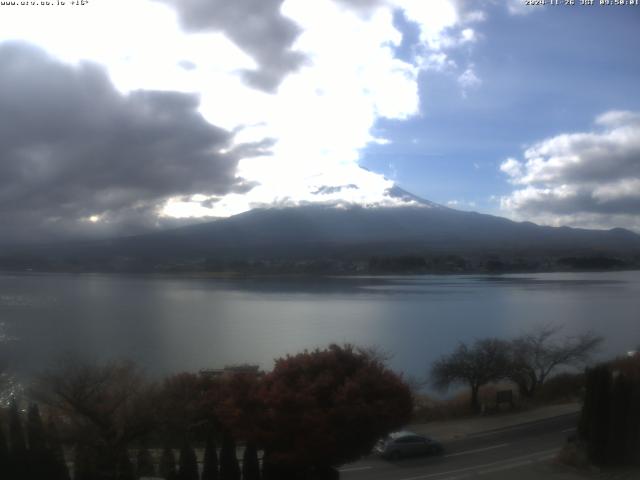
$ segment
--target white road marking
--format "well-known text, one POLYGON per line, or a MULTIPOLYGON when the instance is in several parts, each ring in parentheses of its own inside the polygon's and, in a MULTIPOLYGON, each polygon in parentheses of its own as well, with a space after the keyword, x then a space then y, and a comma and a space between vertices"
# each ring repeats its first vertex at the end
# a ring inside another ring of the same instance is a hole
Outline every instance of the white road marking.
POLYGON ((351 467, 339 469, 340 472, 349 472, 365 470, 371 469, 374 467, 370 466, 363 466, 361 467, 351 467))
POLYGON ((462 455, 491 450, 503 447, 510 445, 510 443, 505 443, 496 445, 488 447, 487 447, 459 452, 451 454, 444 455, 445 458, 458 456, 462 455))
MULTIPOLYGON (((465 437, 467 438, 481 438, 500 434, 506 432, 510 431, 515 430, 530 428, 530 425, 526 424, 524 425, 520 425, 511 427, 507 427, 493 431, 484 433, 474 434, 470 434, 465 437)), ((570 430, 575 429, 575 427, 567 430, 560 431, 563 433, 570 430)))
POLYGON ((507 464, 487 469, 484 469, 477 472, 478 475, 483 475, 496 472, 519 467, 521 466, 530 465, 538 461, 548 460, 553 458, 556 454, 550 454, 532 459, 507 464))
POLYGON ((473 472, 469 472, 456 476, 439 478, 439 480, 460 480, 473 477, 476 478, 479 476, 517 468, 523 466, 528 466, 540 461, 552 459, 555 455, 553 454, 522 461, 509 463, 499 466, 473 472))
POLYGON ((561 433, 565 433, 573 431, 577 430, 576 429, 576 427, 571 427, 573 428, 569 428, 561 431, 561 433))
POLYGON ((519 429, 529 428, 529 426, 527 425, 522 425, 524 426, 507 427, 503 429, 499 429, 495 431, 484 433, 475 434, 471 434, 466 436, 468 438, 479 438, 496 435, 503 433, 506 431, 518 430, 519 429))
POLYGON ((400 480, 423 480, 431 478, 440 477, 447 475, 466 472, 474 471, 478 469, 485 469, 489 467, 503 466, 505 470, 512 467, 510 465, 519 466, 529 462, 523 460, 527 459, 531 460, 540 455, 540 459, 546 459, 548 455, 555 453, 558 449, 552 449, 550 450, 542 451, 526 455, 505 460, 458 469, 425 475, 405 478, 400 480))

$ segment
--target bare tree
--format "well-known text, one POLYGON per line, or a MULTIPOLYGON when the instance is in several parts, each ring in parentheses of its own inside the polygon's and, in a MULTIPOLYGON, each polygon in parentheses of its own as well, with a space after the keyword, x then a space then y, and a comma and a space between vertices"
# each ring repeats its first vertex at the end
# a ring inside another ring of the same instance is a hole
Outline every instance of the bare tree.
POLYGON ((536 391, 546 380, 553 371, 560 366, 580 366, 585 364, 598 349, 603 339, 591 332, 572 337, 557 338, 562 329, 562 325, 546 324, 535 328, 530 332, 515 339, 511 343, 511 353, 512 359, 509 377, 518 387, 522 396, 533 397, 536 391))
POLYGON ((433 364, 430 374, 432 385, 441 390, 446 390, 451 384, 467 384, 471 389, 470 408, 475 411, 480 411, 478 395, 480 386, 506 377, 509 370, 509 343, 492 337, 487 339, 476 340, 471 348, 462 342, 452 354, 443 356, 433 364))
POLYGON ((154 425, 154 388, 146 382, 136 367, 130 362, 116 362, 103 365, 89 365, 69 358, 61 361, 58 367, 42 375, 33 392, 34 397, 64 418, 74 442, 92 450, 101 461, 97 467, 103 472, 104 478, 115 478, 116 474, 115 467, 130 443, 150 432, 154 425))
POLYGON ((378 361, 382 364, 386 365, 394 358, 395 354, 390 350, 385 348, 378 344, 373 344, 366 346, 356 348, 357 352, 367 356, 373 360, 378 361))

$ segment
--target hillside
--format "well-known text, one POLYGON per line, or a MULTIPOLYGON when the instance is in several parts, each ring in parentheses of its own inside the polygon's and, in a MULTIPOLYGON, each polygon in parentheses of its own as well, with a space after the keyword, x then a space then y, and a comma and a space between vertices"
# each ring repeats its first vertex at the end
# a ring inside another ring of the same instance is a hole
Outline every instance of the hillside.
POLYGON ((433 270, 474 271, 487 270, 488 261, 494 266, 506 265, 509 270, 633 267, 640 257, 640 236, 624 229, 590 230, 562 227, 546 227, 527 222, 520 223, 496 216, 460 211, 424 201, 416 206, 377 208, 352 207, 339 208, 316 205, 286 208, 257 209, 225 219, 150 234, 97 241, 48 245, 0 257, 0 266, 7 268, 25 268, 63 270, 131 270, 157 271, 176 270, 298 270, 301 265, 322 271, 345 270, 372 270, 380 269, 429 271, 429 261, 433 270), (445 266, 433 266, 435 260, 445 266), (392 259, 406 258, 399 263, 392 259))

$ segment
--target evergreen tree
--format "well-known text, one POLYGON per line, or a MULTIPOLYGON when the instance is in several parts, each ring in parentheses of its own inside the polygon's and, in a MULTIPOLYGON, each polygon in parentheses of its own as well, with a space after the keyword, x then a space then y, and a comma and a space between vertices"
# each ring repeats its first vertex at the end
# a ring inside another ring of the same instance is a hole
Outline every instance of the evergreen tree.
POLYGON ((28 456, 29 473, 28 477, 34 480, 39 480, 50 475, 51 466, 49 462, 50 458, 47 447, 44 428, 37 404, 31 404, 28 409, 27 418, 28 456))
POLYGON ((636 379, 633 385, 630 402, 631 406, 630 411, 629 411, 627 436, 628 448, 627 461, 631 464, 640 465, 640 455, 637 454, 640 452, 640 428, 637 426, 640 425, 640 379, 636 379))
POLYGON ((10 405, 9 420, 9 430, 10 444, 11 446, 10 451, 12 455, 23 455, 27 452, 26 443, 19 411, 19 408, 15 398, 12 398, 10 405))
POLYGON ((77 445, 75 449, 74 460, 74 480, 97 480, 95 456, 91 453, 93 452, 87 447, 82 445, 77 445))
POLYGON ((611 414, 609 426, 606 459, 606 463, 614 465, 624 463, 627 457, 627 450, 629 446, 627 442, 627 434, 630 405, 631 398, 632 386, 624 374, 620 374, 614 379, 611 394, 611 414))
POLYGON ((135 480, 135 475, 134 468, 128 453, 125 448, 119 455, 117 470, 117 480, 135 480))
POLYGON ((633 365, 625 365, 625 360, 617 360, 609 364, 603 364, 587 371, 585 399, 579 425, 579 436, 585 443, 589 459, 596 465, 617 465, 639 463, 640 441, 640 378, 640 363, 635 367, 637 371, 633 374, 633 365))
POLYGON ((159 469, 159 475, 166 480, 177 480, 177 474, 175 457, 172 449, 168 447, 165 447, 162 452, 160 460, 159 469))
POLYGON ((323 467, 316 469, 313 473, 311 477, 314 480, 340 480, 340 474, 338 470, 332 467, 323 467))
POLYGON ((10 406, 9 419, 9 433, 10 449, 9 449, 11 469, 12 474, 15 480, 22 480, 27 478, 27 469, 28 463, 26 443, 18 405, 14 397, 12 398, 10 406))
POLYGON ((302 478, 300 472, 295 469, 295 468, 274 462, 273 461, 269 452, 265 451, 263 457, 262 480, 297 480, 302 478))
POLYGON ((156 473, 155 468, 152 457, 149 451, 146 447, 144 447, 138 450, 136 462, 137 467, 136 474, 136 478, 145 477, 154 477, 156 473))
POLYGON ((607 366, 600 366, 595 368, 590 372, 593 377, 591 399, 593 405, 589 428, 588 451, 589 458, 598 465, 602 465, 607 463, 606 457, 608 440, 610 416, 611 411, 610 406, 611 398, 610 398, 612 378, 610 370, 607 366))
POLYGON ((57 428, 53 420, 49 419, 47 426, 47 435, 49 450, 51 468, 51 472, 49 475, 50 480, 70 480, 70 476, 65 457, 64 452, 60 439, 57 428))
POLYGON ((3 479, 5 474, 10 479, 10 475, 9 468, 10 467, 9 460, 9 450, 4 431, 3 425, 0 421, 0 470, 3 474, 3 479))
POLYGON ((220 455, 220 480, 240 480, 240 470, 236 454, 236 448, 235 441, 229 431, 224 431, 223 436, 222 445, 220 455))
POLYGON ((219 479, 217 450, 213 434, 208 434, 205 447, 203 470, 201 480, 217 480, 219 479))
POLYGON ((181 480, 199 480, 199 476, 197 458, 194 450, 189 443, 185 441, 180 451, 178 479, 181 480))
POLYGON ((245 449, 243 456, 243 461, 242 476, 243 480, 260 480, 260 469, 256 445, 252 442, 248 442, 245 449))
POLYGON ((38 404, 31 404, 29 407, 27 417, 27 435, 30 452, 42 455, 47 450, 45 434, 44 428, 39 411, 38 404))

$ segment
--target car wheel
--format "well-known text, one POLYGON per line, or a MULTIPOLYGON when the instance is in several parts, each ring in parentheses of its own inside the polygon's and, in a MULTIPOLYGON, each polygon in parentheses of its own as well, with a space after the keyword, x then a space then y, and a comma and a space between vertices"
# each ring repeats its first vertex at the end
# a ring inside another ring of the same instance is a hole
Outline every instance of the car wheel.
POLYGON ((392 451, 389 455, 389 459, 393 461, 399 460, 402 456, 400 452, 398 451, 392 451))
POLYGON ((435 455, 439 455, 443 454, 443 447, 439 445, 435 445, 431 447, 431 453, 435 455))

